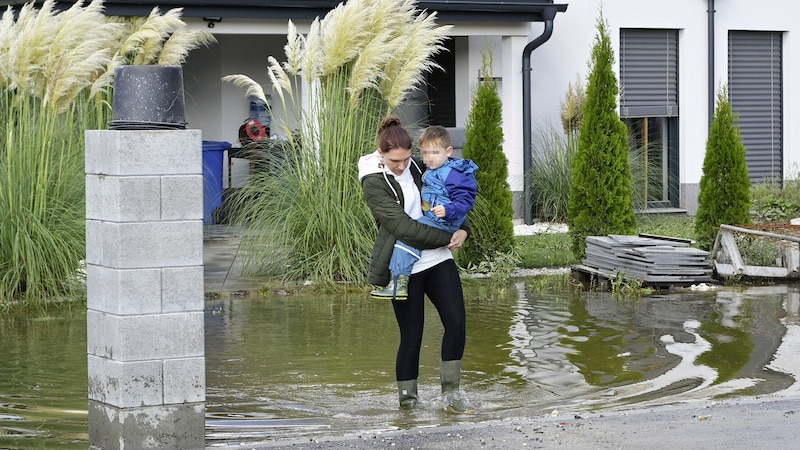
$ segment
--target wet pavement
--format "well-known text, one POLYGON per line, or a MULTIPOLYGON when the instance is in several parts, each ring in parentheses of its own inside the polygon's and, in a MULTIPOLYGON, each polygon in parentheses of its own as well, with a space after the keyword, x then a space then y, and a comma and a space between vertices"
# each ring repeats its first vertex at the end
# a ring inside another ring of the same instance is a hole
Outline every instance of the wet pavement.
POLYGON ((364 433, 351 435, 267 443, 226 448, 269 449, 429 449, 524 449, 528 448, 593 449, 660 449, 693 448, 734 450, 745 449, 796 449, 800 431, 796 425, 800 412, 800 398, 764 399, 747 399, 692 403, 622 411, 573 414, 557 414, 540 417, 524 417, 482 423, 364 433))
POLYGON ((204 269, 204 290, 207 298, 215 298, 233 296, 246 296, 256 294, 263 284, 262 280, 243 276, 242 272, 243 258, 240 253, 241 241, 244 232, 242 228, 225 225, 204 225, 204 244, 203 249, 204 269))

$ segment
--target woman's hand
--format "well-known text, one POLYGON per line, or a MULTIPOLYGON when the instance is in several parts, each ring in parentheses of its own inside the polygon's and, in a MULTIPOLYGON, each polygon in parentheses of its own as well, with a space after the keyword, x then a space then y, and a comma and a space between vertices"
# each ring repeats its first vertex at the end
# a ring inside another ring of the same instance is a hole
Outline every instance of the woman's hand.
POLYGON ((467 233, 464 229, 459 229, 453 233, 447 248, 454 251, 460 249, 465 241, 467 237, 467 233))

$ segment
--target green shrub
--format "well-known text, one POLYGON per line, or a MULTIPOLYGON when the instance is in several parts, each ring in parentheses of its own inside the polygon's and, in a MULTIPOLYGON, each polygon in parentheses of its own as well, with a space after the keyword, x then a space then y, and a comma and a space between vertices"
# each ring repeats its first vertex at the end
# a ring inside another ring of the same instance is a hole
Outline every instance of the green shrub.
POLYGON ((461 251, 457 255, 461 264, 466 266, 477 265, 484 261, 489 261, 513 251, 514 243, 512 196, 508 182, 508 161, 503 151, 502 103, 498 94, 496 83, 491 76, 491 54, 483 53, 482 79, 475 90, 472 100, 472 105, 466 124, 466 140, 463 151, 464 158, 473 160, 479 167, 477 174, 478 194, 474 210, 469 216, 472 227, 472 234, 461 251))
POLYGON ((636 223, 632 202, 631 172, 629 166, 629 151, 627 129, 617 114, 617 103, 618 85, 613 69, 614 56, 606 23, 601 12, 597 25, 598 32, 592 52, 591 66, 587 90, 587 98, 578 143, 578 149, 573 159, 571 192, 568 205, 568 223, 572 240, 572 248, 576 257, 582 258, 585 253, 585 237, 593 235, 630 234, 634 231, 636 223))
MULTIPOLYGON (((539 138, 534 142, 532 150, 531 167, 528 178, 531 195, 532 214, 542 221, 566 221, 568 205, 571 190, 572 162, 577 149, 585 102, 585 93, 579 81, 574 85, 570 83, 565 98, 561 103, 561 118, 563 133, 552 126, 538 126, 536 134, 539 138)), ((632 180, 632 200, 634 209, 647 207, 648 190, 657 191, 662 187, 648 181, 647 172, 654 169, 645 167, 646 160, 646 149, 640 145, 641 140, 632 135, 629 144, 629 164, 632 180)), ((650 145, 656 146, 661 145, 656 141, 650 141, 650 145)))
POLYGON ((695 228, 698 244, 701 248, 710 249, 715 239, 720 224, 743 224, 750 223, 750 191, 751 187, 745 158, 746 150, 741 140, 739 129, 735 122, 736 118, 727 94, 727 88, 723 87, 717 94, 717 104, 707 142, 700 187, 697 213, 695 217, 695 228))
POLYGON ((751 188, 751 199, 750 212, 751 220, 756 223, 769 222, 785 222, 793 218, 800 217, 800 180, 797 179, 785 180, 783 187, 780 182, 769 182, 754 184, 751 188))

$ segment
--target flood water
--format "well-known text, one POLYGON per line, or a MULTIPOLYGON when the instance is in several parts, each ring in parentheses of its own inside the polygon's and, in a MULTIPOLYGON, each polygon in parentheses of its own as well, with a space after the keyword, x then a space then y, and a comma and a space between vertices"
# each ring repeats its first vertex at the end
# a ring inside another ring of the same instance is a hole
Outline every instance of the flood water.
MULTIPOLYGON (((800 290, 796 284, 741 288, 727 287, 708 292, 686 290, 625 299, 606 292, 586 292, 534 278, 514 280, 502 289, 480 282, 466 282, 468 329, 462 386, 480 409, 474 416, 456 416, 445 413, 440 402, 438 371, 441 327, 433 307, 428 310, 420 377, 420 407, 411 413, 398 411, 393 369, 398 334, 390 304, 360 295, 291 296, 278 298, 209 300, 206 304, 207 401, 207 445, 213 447, 321 435, 343 435, 362 431, 432 426, 524 416, 611 409, 764 394, 795 395, 800 392, 800 290)), ((0 318, 0 448, 87 448, 87 390, 85 305, 45 313, 7 314, 0 318)))

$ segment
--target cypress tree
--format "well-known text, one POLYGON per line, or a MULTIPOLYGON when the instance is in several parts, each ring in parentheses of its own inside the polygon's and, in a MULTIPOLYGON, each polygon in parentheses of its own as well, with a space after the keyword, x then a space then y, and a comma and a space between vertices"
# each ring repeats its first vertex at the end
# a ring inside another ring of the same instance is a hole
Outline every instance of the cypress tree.
POLYGON ((698 244, 701 248, 708 249, 712 246, 720 224, 744 224, 750 222, 749 210, 750 206, 750 183, 746 160, 746 150, 742 142, 739 129, 735 122, 736 118, 729 100, 726 87, 722 87, 717 95, 717 105, 707 141, 700 187, 697 213, 695 219, 695 232, 698 244))
POLYGON ((632 183, 628 157, 629 150, 626 126, 621 121, 617 113, 618 84, 613 69, 614 57, 606 22, 601 12, 597 22, 597 33, 592 51, 591 65, 586 94, 586 102, 578 142, 578 148, 572 163, 572 180, 567 219, 572 239, 572 251, 578 258, 585 256, 586 236, 614 234, 632 234, 635 230, 636 222, 632 202, 632 183))
POLYGON ((503 151, 502 102, 498 94, 496 83, 491 77, 492 57, 490 53, 483 53, 482 78, 473 94, 471 109, 465 126, 466 140, 463 150, 464 158, 473 160, 479 168, 476 176, 478 187, 478 195, 475 206, 469 217, 473 232, 458 255, 461 265, 477 265, 484 261, 489 261, 501 254, 512 253, 514 244, 512 196, 508 182, 508 161, 503 151))

